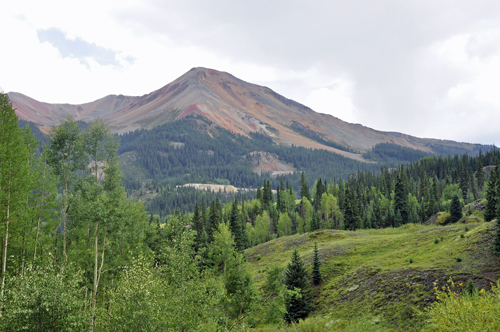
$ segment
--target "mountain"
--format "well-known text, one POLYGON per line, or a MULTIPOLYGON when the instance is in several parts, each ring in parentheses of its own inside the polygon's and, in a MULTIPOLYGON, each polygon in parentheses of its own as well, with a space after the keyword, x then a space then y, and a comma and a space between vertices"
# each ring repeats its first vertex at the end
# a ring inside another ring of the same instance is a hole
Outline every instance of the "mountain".
POLYGON ((388 143, 432 153, 440 153, 455 149, 465 152, 478 150, 477 145, 432 139, 423 139, 399 133, 378 131, 361 125, 348 123, 330 115, 318 113, 303 105, 280 95, 269 88, 245 82, 227 73, 205 68, 194 68, 169 84, 144 96, 136 97, 117 95, 110 95, 92 102, 78 105, 43 103, 16 92, 10 92, 9 96, 20 119, 37 123, 44 132, 49 132, 49 127, 60 122, 72 115, 76 120, 87 121, 100 117, 117 133, 123 133, 140 129, 151 129, 159 125, 176 121, 190 115, 198 115, 206 118, 216 125, 238 134, 248 135, 253 132, 262 133, 272 138, 275 142, 287 145, 292 144, 309 148, 325 149, 358 160, 364 160, 360 153, 369 151, 378 143, 388 143))

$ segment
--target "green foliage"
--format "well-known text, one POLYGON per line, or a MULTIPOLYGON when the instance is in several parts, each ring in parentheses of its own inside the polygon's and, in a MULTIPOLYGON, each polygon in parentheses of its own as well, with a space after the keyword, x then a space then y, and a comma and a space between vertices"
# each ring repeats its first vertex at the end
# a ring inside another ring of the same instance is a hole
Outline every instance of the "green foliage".
POLYGON ((443 212, 439 214, 437 219, 436 221, 438 225, 445 225, 449 223, 451 214, 447 212, 443 212))
POLYGON ((498 188, 500 184, 500 167, 496 166, 490 175, 490 178, 487 184, 487 188, 486 190, 485 197, 487 201, 484 216, 485 221, 491 221, 497 217, 497 207, 500 197, 499 193, 498 188))
POLYGON ((267 323, 278 323, 282 321, 284 316, 287 312, 286 307, 287 298, 291 295, 283 282, 284 270, 283 268, 275 265, 267 267, 266 275, 267 273, 264 295, 264 304, 258 313, 263 321, 267 323))
POLYGON ((297 249, 295 248, 292 255, 291 260, 288 264, 285 273, 284 282, 288 290, 295 290, 299 293, 288 299, 286 304, 287 312, 284 319, 288 322, 296 322, 300 319, 306 318, 312 310, 312 290, 311 290, 306 269, 297 249))
POLYGON ((320 259, 319 252, 317 246, 317 242, 315 242, 314 250, 313 255, 312 279, 314 285, 320 285, 323 279, 320 268, 322 264, 320 259))
POLYGON ((0 330, 5 331, 83 331, 89 329, 91 321, 90 314, 85 299, 85 291, 81 284, 83 280, 81 271, 73 271, 74 266, 68 266, 64 269, 54 268, 51 262, 38 267, 30 264, 25 270, 24 274, 12 277, 7 280, 7 285, 4 296, 1 300, 2 314, 0 321, 0 330))
POLYGON ((458 195, 454 195, 451 202, 450 211, 450 215, 449 222, 454 223, 461 219, 463 215, 462 210, 462 206, 458 197, 458 195))
POLYGON ((25 246, 23 242, 23 237, 34 225, 28 225, 30 211, 27 199, 34 188, 36 177, 40 174, 33 175, 31 168, 34 166, 34 157, 36 146, 33 146, 34 140, 29 130, 25 131, 17 127, 17 117, 6 93, 0 93, 0 210, 0 232, 2 239, 2 255, 1 264, 2 281, 0 296, 3 296, 5 288, 5 280, 8 270, 15 267, 7 265, 8 256, 14 256, 17 263, 23 267, 25 246), (22 249, 15 254, 10 249, 16 247, 22 249))
POLYGON ((435 289, 438 301, 434 302, 430 307, 425 316, 429 323, 425 330, 426 331, 496 331, 500 330, 500 320, 497 319, 500 317, 500 293, 498 285, 492 287, 492 292, 486 292, 482 290, 471 295, 468 291, 460 294, 457 291, 461 286, 456 284, 450 279, 448 285, 440 287, 436 285, 435 289))
POLYGON ((370 152, 363 153, 363 157, 366 159, 379 162, 383 162, 388 165, 396 166, 401 163, 410 163, 431 155, 430 153, 401 146, 399 145, 388 143, 379 143, 374 146, 370 152))

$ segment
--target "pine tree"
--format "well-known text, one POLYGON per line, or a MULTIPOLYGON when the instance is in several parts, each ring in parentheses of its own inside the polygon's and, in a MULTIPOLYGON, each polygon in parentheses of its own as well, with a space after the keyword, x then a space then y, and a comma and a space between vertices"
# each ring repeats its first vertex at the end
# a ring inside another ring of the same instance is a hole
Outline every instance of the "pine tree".
POLYGON ((401 173, 397 178, 395 188, 394 209, 396 212, 396 216, 398 209, 400 214, 401 220, 401 224, 405 224, 408 223, 408 217, 409 213, 408 208, 408 195, 407 190, 405 184, 404 177, 401 173))
POLYGON ((494 251, 497 256, 500 256, 500 218, 497 217, 496 221, 496 225, 494 242, 493 247, 494 251))
POLYGON ((345 229, 354 231, 358 228, 361 220, 359 215, 358 208, 358 203, 355 192, 346 184, 345 196, 344 213, 344 223, 345 229))
POLYGON ((245 248, 246 241, 243 236, 241 223, 239 214, 237 198, 233 202, 230 216, 229 221, 229 227, 235 239, 235 246, 238 252, 243 252, 245 248))
POLYGON ((321 197, 323 193, 324 191, 325 193, 325 187, 324 189, 323 184, 321 178, 316 182, 315 191, 315 195, 313 205, 314 203, 314 208, 317 212, 320 208, 321 204, 321 197))
POLYGON ((484 214, 484 220, 489 221, 493 220, 496 216, 498 200, 499 200, 499 194, 497 191, 497 187, 499 180, 499 175, 500 167, 496 166, 494 170, 491 172, 489 182, 488 180, 487 189, 485 195, 486 201, 487 199, 486 208, 484 214))
POLYGON ((311 222, 311 231, 314 231, 319 229, 320 228, 319 221, 319 216, 317 211, 314 211, 313 216, 313 218, 311 222))
POLYGON ((450 223, 454 223, 461 219, 463 215, 462 212, 462 208, 458 195, 455 194, 452 199, 450 209, 450 223))
POLYGON ((205 231, 203 222, 199 207, 197 202, 196 202, 194 211, 193 216, 192 223, 191 221, 192 229, 197 232, 196 233, 194 241, 196 251, 205 246, 204 240, 205 236, 205 231))
POLYGON ((219 226, 220 220, 217 209, 216 204, 214 200, 213 199, 210 203, 209 211, 208 226, 206 230, 207 234, 208 242, 211 243, 213 242, 215 232, 217 231, 219 226))
POLYGON ((477 168, 476 175, 477 183, 479 191, 482 191, 485 180, 485 173, 483 169, 482 159, 480 154, 478 158, 478 160, 476 168, 477 168))
POLYGON ((462 197, 465 201, 466 199, 469 186, 469 178, 467 170, 466 161, 467 155, 465 154, 460 164, 460 188, 462 191, 462 197))
POLYGON ((311 196, 307 182, 305 178, 305 174, 303 171, 301 174, 301 188, 300 190, 301 198, 306 197, 310 202, 311 200, 311 196))
POLYGON ((303 261, 299 255, 298 250, 295 248, 292 254, 291 260, 288 265, 285 274, 284 282, 288 290, 292 290, 299 289, 300 296, 294 295, 287 300, 286 306, 287 312, 284 317, 287 322, 296 322, 300 319, 306 318, 312 310, 312 299, 313 301, 312 290, 308 278, 308 274, 303 261))
POLYGON ((313 284, 315 285, 319 285, 322 281, 322 275, 320 270, 320 266, 322 265, 320 260, 319 253, 317 245, 317 242, 315 242, 314 253, 313 261, 312 276, 313 284))

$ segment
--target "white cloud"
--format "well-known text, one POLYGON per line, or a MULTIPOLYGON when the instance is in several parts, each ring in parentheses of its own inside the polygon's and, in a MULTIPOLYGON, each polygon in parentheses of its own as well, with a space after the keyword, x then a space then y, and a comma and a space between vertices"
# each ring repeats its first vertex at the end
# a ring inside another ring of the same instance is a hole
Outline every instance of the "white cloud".
POLYGON ((320 112, 332 114, 344 120, 361 123, 379 130, 398 131, 414 135, 489 143, 499 135, 483 128, 500 122, 500 96, 497 92, 500 74, 500 3, 493 0, 439 2, 428 0, 416 2, 355 0, 346 2, 324 0, 311 3, 299 0, 292 0, 286 3, 257 0, 250 3, 222 0, 209 3, 201 0, 172 1, 144 0, 110 1, 90 0, 83 2, 58 0, 36 1, 17 0, 6 3, 0 12, 0 27, 4 48, 0 55, 0 85, 6 91, 18 91, 41 101, 80 103, 86 102, 111 94, 143 95, 165 85, 193 67, 202 66, 224 71, 249 82, 265 85, 288 98, 294 99, 320 112), (60 29, 70 41, 80 40, 113 52, 114 58, 120 65, 110 66, 92 56, 63 58, 54 46, 38 41, 37 30, 60 29), (90 71, 84 66, 80 61, 87 61, 90 71))
POLYGON ((307 97, 307 105, 316 111, 322 113, 330 114, 345 121, 352 122, 357 122, 357 111, 352 101, 353 83, 346 81, 340 80, 327 87, 324 87, 311 91, 307 97))

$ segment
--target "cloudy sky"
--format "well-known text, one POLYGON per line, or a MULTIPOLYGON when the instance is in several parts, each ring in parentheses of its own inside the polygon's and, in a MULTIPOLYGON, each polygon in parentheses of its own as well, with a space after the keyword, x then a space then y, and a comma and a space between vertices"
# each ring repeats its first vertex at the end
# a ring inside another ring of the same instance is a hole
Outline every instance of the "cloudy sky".
POLYGON ((206 67, 228 72, 246 81, 266 86, 319 112, 331 114, 345 121, 362 124, 380 130, 401 132, 421 137, 431 137, 486 144, 500 143, 500 0, 406 1, 399 0, 299 1, 169 0, 73 1, 28 1, 16 0, 3 4, 0 13, 1 49, 0 54, 0 86, 5 92, 17 91, 44 102, 84 103, 112 94, 143 95, 164 86, 193 67, 206 67))

